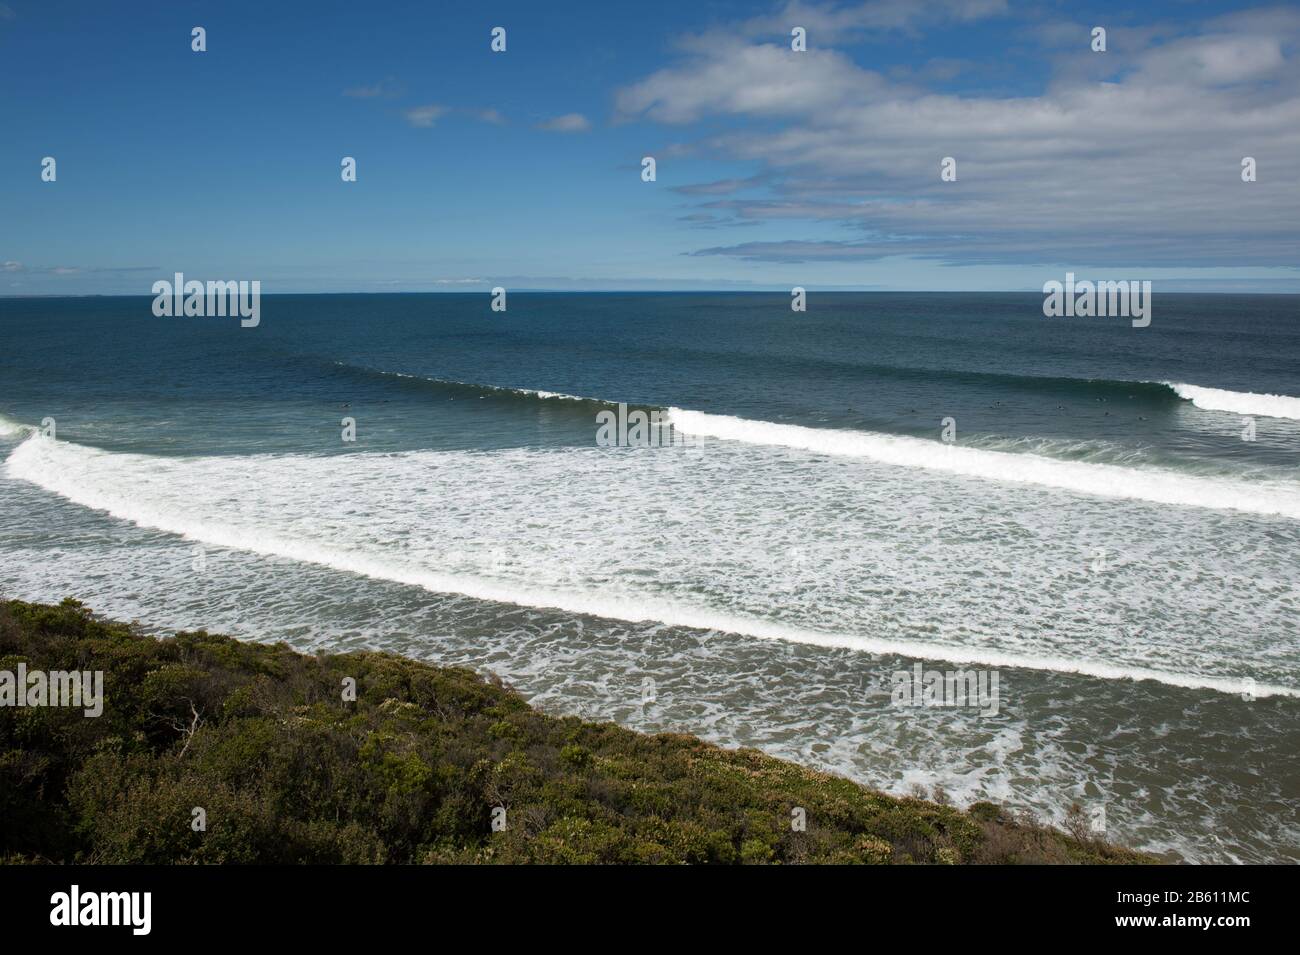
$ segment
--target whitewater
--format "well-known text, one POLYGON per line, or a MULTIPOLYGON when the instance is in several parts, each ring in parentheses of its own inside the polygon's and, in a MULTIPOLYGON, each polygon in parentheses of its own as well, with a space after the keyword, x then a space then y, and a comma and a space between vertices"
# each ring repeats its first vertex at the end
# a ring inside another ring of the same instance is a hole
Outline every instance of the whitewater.
MULTIPOLYGON (((702 630, 966 664, 1056 671, 1238 693, 1244 671, 1232 641, 1205 647, 1203 665, 1188 668, 1178 632, 1136 647, 1108 648, 1107 626, 1024 633, 1023 618, 1045 616, 1031 608, 1036 586, 1016 585, 1028 608, 990 584, 981 570, 1000 562, 1028 561, 1036 548, 1005 547, 964 567, 953 547, 937 547, 918 522, 877 534, 846 557, 840 542, 854 538, 844 525, 877 526, 902 494, 930 493, 932 502, 972 492, 936 483, 921 489, 901 472, 933 452, 938 471, 1002 480, 989 460, 1029 456, 976 452, 974 467, 953 468, 950 448, 921 449, 862 435, 824 435, 808 429, 675 412, 674 423, 717 437, 782 444, 774 458, 767 449, 715 446, 706 458, 681 449, 663 454, 638 449, 334 455, 263 455, 190 459, 115 453, 32 435, 12 452, 4 468, 9 478, 28 481, 84 507, 212 546, 280 557, 444 593, 625 621, 651 620, 702 630), (823 468, 804 452, 858 454, 887 465, 875 482, 876 502, 863 509, 855 471, 823 468), (948 615, 937 589, 960 595, 975 626, 948 615), (816 504, 802 515, 791 515, 787 495, 796 487, 816 504), (598 532, 616 518, 626 530, 611 540, 598 532), (733 488, 721 482, 733 470, 747 475, 733 488), (809 587, 819 588, 818 600, 798 595, 809 587), (664 524, 692 530, 665 536, 664 524), (721 569, 704 548, 724 556, 721 569), (642 498, 654 487, 649 513, 642 498)), ((1093 543, 1106 545, 1107 504, 1088 503, 1080 510, 1093 543)), ((1262 583, 1275 594, 1262 613, 1296 601, 1283 567, 1262 583)), ((1067 580, 1083 597, 1102 582, 1044 565, 1039 583, 1067 580)), ((993 484, 980 505, 1003 515, 1026 506, 993 484)), ((1030 508, 1046 520, 1034 533, 1054 537, 1070 527, 1043 501, 1030 508)), ((1300 690, 1259 673, 1255 694, 1300 696, 1300 690)), ((1187 609, 1224 599, 1203 583, 1177 602, 1187 609)), ((1172 626, 1193 626, 1193 617, 1169 608, 1172 626)), ((1231 498, 1270 513, 1259 496, 1231 498)), ((1188 587, 1188 576, 1174 574, 1166 585, 1188 587)), ((1082 464, 1071 471, 1124 470, 1082 464)), ((1189 478, 1178 499, 1200 487, 1189 478)))
POLYGON ((1060 460, 1032 454, 1013 454, 909 437, 773 423, 671 408, 667 420, 682 433, 753 444, 779 446, 832 455, 859 457, 895 466, 921 468, 996 481, 1029 484, 1109 498, 1126 498, 1164 504, 1237 510, 1250 513, 1300 518, 1300 485, 1275 483, 1253 486, 1243 482, 1185 475, 1153 469, 1138 469, 1098 463, 1060 460))
POLYGON ((1300 398, 1283 395, 1240 392, 1173 382, 1162 382, 1180 397, 1193 403, 1196 407, 1208 410, 1223 411, 1245 416, 1262 416, 1300 420, 1300 398))

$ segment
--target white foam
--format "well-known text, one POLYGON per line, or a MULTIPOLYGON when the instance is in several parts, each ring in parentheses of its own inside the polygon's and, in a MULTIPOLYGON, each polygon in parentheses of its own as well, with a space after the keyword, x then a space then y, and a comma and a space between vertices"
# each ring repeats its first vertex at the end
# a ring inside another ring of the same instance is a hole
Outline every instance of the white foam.
POLYGON ((1191 401, 1197 408, 1230 412, 1238 415, 1284 418, 1300 420, 1300 398, 1283 395, 1247 393, 1198 386, 1184 383, 1163 382, 1182 398, 1191 401))
POLYGON ((17 437, 34 430, 31 426, 23 424, 0 414, 0 437, 8 438, 11 437, 17 437))
MULTIPOLYGON (((807 484, 806 461, 793 468, 752 451, 730 462, 726 451, 704 460, 673 452, 574 450, 167 458, 100 451, 35 435, 10 454, 5 473, 117 518, 212 545, 301 561, 442 593, 627 621, 655 621, 703 630, 965 664, 1068 672, 1108 679, 1150 679, 1175 686, 1241 693, 1235 648, 1214 649, 1204 637, 1202 652, 1215 651, 1208 672, 1182 672, 1159 664, 1192 662, 1180 634, 1113 645, 1113 632, 1055 635, 1001 587, 990 588, 988 570, 1017 558, 1015 552, 980 559, 957 608, 946 606, 951 585, 929 579, 892 585, 896 598, 862 599, 891 575, 888 546, 873 554, 861 546, 839 563, 824 534, 835 540, 834 520, 861 521, 850 508, 857 473, 826 473, 829 497, 808 496, 799 514, 785 509, 791 490, 807 484), (810 556, 784 549, 793 569, 738 565, 759 557, 752 534, 767 539, 797 524, 810 556), (971 645, 978 623, 995 632, 1013 625, 1024 629, 1009 646, 971 645), (475 547, 482 540, 512 547, 510 560, 488 562, 447 547, 475 547), (740 472, 755 485, 725 485, 709 468, 740 472)), ((1216 624, 1204 606, 1226 601, 1214 583, 1198 583, 1199 589, 1171 596, 1170 613, 1186 607, 1190 620, 1216 624)), ((963 563, 951 544, 931 554, 932 542, 906 528, 915 554, 908 568, 939 562, 948 573, 963 563)), ((1151 569, 1152 591, 1134 598, 1144 611, 1173 586, 1151 569)), ((1010 582, 1033 605, 1042 571, 1029 566, 1026 579, 1010 582)), ((1300 696, 1300 690, 1261 682, 1255 694, 1300 696)), ((878 487, 881 508, 900 497, 900 484, 878 487)), ((1029 539, 1021 553, 1027 561, 1040 560, 1042 548, 1029 539)), ((995 496, 985 503, 1005 515, 1008 505, 995 496)), ((1071 598, 1060 620, 1078 619, 1071 598)), ((1285 586, 1275 588, 1279 600, 1293 599, 1285 586)), ((1043 593, 1060 592, 1048 581, 1043 593)))
POLYGON ((1252 485, 1236 481, 1179 474, 1172 472, 979 449, 917 438, 848 430, 811 428, 670 408, 667 419, 676 430, 687 434, 759 445, 778 446, 825 454, 867 459, 890 465, 933 470, 994 481, 1036 485, 1102 497, 1149 501, 1155 503, 1230 510, 1300 519, 1300 486, 1280 484, 1252 485))
MULTIPOLYGON (((479 385, 451 379, 445 379, 393 371, 375 370, 376 373, 384 376, 429 382, 434 384, 459 386, 467 388, 479 388, 489 392, 508 393, 545 400, 561 400, 583 402, 590 402, 598 400, 564 393, 506 386, 486 385, 479 385)), ((347 367, 346 363, 335 361, 336 365, 347 367)))
POLYGON ((510 389, 518 393, 532 395, 542 399, 552 399, 585 402, 594 400, 568 394, 528 389, 510 389))

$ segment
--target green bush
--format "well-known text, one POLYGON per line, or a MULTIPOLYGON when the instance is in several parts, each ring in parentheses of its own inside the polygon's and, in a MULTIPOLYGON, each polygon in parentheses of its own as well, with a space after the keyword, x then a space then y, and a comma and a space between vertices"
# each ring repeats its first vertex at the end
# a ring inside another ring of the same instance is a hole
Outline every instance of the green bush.
POLYGON ((433 666, 382 653, 302 655, 285 646, 244 643, 198 630, 156 640, 125 625, 96 619, 75 600, 53 606, 0 602, 0 668, 104 670, 104 715, 57 708, 0 708, 0 860, 10 862, 187 863, 528 863, 759 864, 774 863, 1141 862, 1147 857, 1036 825, 986 803, 968 812, 916 799, 898 799, 749 750, 727 751, 680 734, 643 735, 611 724, 542 715, 509 688, 464 669, 433 666), (805 809, 807 831, 791 831, 793 807, 805 809), (506 829, 492 830, 493 807, 505 809, 506 829), (356 701, 343 698, 346 679, 355 680, 356 701))

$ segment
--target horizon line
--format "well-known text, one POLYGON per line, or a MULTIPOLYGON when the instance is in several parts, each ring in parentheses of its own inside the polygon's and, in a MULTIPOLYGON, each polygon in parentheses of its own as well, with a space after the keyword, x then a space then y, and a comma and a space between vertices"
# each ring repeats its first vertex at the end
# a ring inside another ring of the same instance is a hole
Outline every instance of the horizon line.
MULTIPOLYGON (((516 287, 505 286, 507 292, 513 293, 567 295, 611 295, 626 294, 649 295, 722 294, 734 295, 757 294, 789 295, 791 290, 786 288, 652 289, 567 289, 516 287)), ((884 295, 892 294, 967 295, 1021 294, 1030 295, 1044 294, 1040 289, 1027 288, 983 289, 878 289, 802 286, 809 293, 884 295)), ((399 290, 289 291, 259 292, 263 296, 404 295, 492 295, 491 290, 436 290, 399 290)), ((0 299, 156 298, 155 293, 92 293, 0 293, 0 299)), ((1209 289, 1204 290, 1176 289, 1168 290, 1163 294, 1214 295, 1250 295, 1299 296, 1299 288, 1295 290, 1209 289)))

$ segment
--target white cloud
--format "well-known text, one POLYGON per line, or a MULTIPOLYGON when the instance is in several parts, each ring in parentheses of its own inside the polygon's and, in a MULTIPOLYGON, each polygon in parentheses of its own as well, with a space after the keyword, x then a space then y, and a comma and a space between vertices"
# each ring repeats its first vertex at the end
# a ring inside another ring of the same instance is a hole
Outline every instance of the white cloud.
POLYGON ((430 104, 406 109, 403 114, 409 125, 420 128, 428 128, 433 126, 437 120, 448 112, 448 108, 440 105, 430 104))
POLYGON ((707 153, 751 162, 770 177, 766 199, 713 201, 702 207, 738 222, 807 222, 848 227, 854 235, 822 241, 777 241, 701 251, 752 258, 869 258, 909 252, 954 262, 1060 262, 1088 256, 1088 263, 1294 265, 1300 258, 1300 126, 1300 11, 1268 11, 1217 18, 1190 34, 1169 38, 1112 29, 1111 53, 1093 54, 1085 27, 1045 88, 1022 96, 958 95, 897 83, 837 50, 816 47, 794 54, 787 43, 751 43, 723 31, 682 41, 680 61, 616 93, 618 116, 681 125, 717 118, 736 120, 704 140, 707 153), (958 159, 958 182, 941 182, 938 164, 946 155, 958 159), (1254 156, 1261 170, 1256 184, 1240 181, 1240 160, 1254 156))
POLYGON ((536 128, 547 131, 569 133, 590 131, 591 124, 586 117, 578 113, 568 113, 537 124, 536 128))
POLYGON ((878 75, 858 68, 843 54, 829 50, 813 50, 795 55, 788 48, 769 44, 750 45, 737 38, 721 35, 688 43, 691 59, 683 66, 666 69, 616 94, 615 105, 622 119, 642 114, 653 120, 671 124, 693 123, 708 114, 729 114, 756 117, 793 117, 846 104, 885 87, 886 81, 878 75))
POLYGON ((367 99, 374 98, 392 98, 401 95, 402 87, 394 77, 388 77, 375 84, 352 87, 344 90, 342 95, 351 98, 367 99))
POLYGON ((742 179, 736 178, 673 187, 674 191, 678 192, 684 195, 698 196, 715 195, 727 195, 759 186, 765 181, 765 177, 755 176, 742 179))

